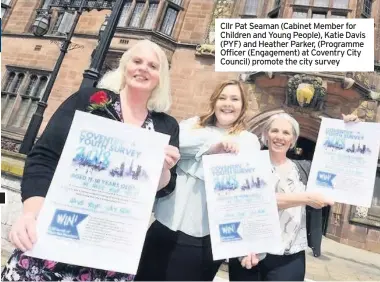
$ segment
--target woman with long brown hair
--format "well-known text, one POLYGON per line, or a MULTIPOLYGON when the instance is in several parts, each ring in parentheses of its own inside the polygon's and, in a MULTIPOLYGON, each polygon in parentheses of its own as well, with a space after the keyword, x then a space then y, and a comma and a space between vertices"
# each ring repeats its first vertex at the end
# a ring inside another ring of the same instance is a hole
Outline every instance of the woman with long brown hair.
POLYGON ((141 258, 138 272, 135 279, 142 281, 170 281, 174 280, 181 281, 212 281, 223 261, 213 261, 209 228, 204 177, 203 173, 202 156, 206 154, 233 153, 260 150, 260 143, 255 135, 245 130, 244 122, 248 105, 247 98, 239 81, 232 80, 221 83, 215 90, 211 97, 208 112, 201 116, 191 118, 180 123, 180 160, 177 165, 177 183, 173 193, 157 201, 154 209, 156 220, 149 229, 141 258))

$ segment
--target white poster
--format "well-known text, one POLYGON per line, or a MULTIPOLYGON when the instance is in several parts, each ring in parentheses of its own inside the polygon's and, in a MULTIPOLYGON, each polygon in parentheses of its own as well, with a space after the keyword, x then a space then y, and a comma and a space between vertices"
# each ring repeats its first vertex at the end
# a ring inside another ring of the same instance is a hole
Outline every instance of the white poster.
POLYGON ((213 258, 215 260, 244 256, 250 253, 281 252, 283 248, 277 204, 275 193, 275 179, 272 173, 267 151, 260 151, 251 155, 235 155, 225 154, 204 156, 203 161, 206 189, 207 203, 213 258))
POLYGON ((307 191, 318 191, 338 202, 357 206, 370 207, 371 205, 374 188, 376 170, 380 144, 380 123, 361 122, 355 123, 346 123, 342 120, 323 118, 321 124, 312 164, 307 187, 307 191))
POLYGON ((107 119, 77 110, 69 134, 37 223, 38 240, 33 249, 27 255, 60 262, 130 274, 135 274, 138 266, 164 161, 164 147, 169 143, 169 136, 107 119))

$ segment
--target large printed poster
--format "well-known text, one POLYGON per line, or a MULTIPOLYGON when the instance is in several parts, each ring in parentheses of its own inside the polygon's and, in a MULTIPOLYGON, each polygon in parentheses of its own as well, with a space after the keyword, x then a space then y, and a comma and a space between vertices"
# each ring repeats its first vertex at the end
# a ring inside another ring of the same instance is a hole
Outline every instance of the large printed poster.
POLYGON ((239 156, 227 154, 203 156, 204 175, 205 179, 207 203, 213 258, 215 260, 244 256, 252 252, 257 253, 273 252, 277 253, 283 250, 281 232, 275 190, 275 183, 271 168, 267 151, 261 151, 251 155, 239 156))
POLYGON ((69 134, 37 223, 38 240, 31 252, 26 253, 35 257, 77 265, 131 274, 136 273, 141 254, 164 161, 164 147, 169 143, 169 136, 107 119, 77 110, 69 134))
POLYGON ((317 191, 322 193, 327 196, 332 197, 336 202, 366 207, 370 207, 372 200, 380 143, 380 124, 376 123, 363 122, 353 123, 346 123, 342 120, 323 118, 321 124, 307 187, 307 191, 317 191))

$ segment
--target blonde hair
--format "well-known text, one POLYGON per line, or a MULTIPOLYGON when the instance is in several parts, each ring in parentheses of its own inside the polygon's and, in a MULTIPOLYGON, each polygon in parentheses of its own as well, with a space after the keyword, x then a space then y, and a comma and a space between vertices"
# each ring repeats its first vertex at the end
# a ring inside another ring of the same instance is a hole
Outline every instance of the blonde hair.
POLYGON ((152 94, 148 101, 147 108, 152 111, 159 112, 165 112, 169 110, 172 102, 170 91, 170 85, 169 64, 165 52, 157 44, 147 40, 140 40, 122 55, 118 68, 107 72, 98 83, 97 87, 107 89, 119 94, 122 89, 124 89, 126 83, 125 78, 125 72, 127 63, 132 59, 132 56, 140 51, 142 47, 149 47, 155 52, 159 60, 159 83, 156 88, 152 92, 152 94))
POLYGON ((209 108, 208 112, 201 116, 199 122, 199 127, 205 127, 209 125, 216 126, 215 106, 218 99, 225 87, 229 85, 234 85, 238 86, 241 95, 242 103, 242 107, 241 112, 239 116, 230 129, 228 134, 237 134, 246 129, 245 120, 248 107, 248 99, 246 94, 240 82, 236 80, 231 80, 220 83, 216 88, 210 98, 209 108))
POLYGON ((262 130, 261 140, 263 144, 267 147, 268 147, 268 139, 267 137, 272 124, 275 120, 280 119, 284 119, 288 121, 291 124, 292 128, 293 137, 293 141, 290 147, 290 148, 294 148, 298 139, 300 133, 300 129, 299 124, 292 116, 286 113, 281 113, 270 116, 268 119, 265 123, 262 130))

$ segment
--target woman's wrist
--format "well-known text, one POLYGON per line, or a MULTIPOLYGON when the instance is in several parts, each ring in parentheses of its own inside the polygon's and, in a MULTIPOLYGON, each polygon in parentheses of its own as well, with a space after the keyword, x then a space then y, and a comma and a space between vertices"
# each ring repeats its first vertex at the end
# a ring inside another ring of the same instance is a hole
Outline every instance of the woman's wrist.
POLYGON ((32 218, 36 219, 38 215, 38 212, 36 211, 23 210, 22 215, 25 218, 32 218))
POLYGON ((44 197, 37 196, 29 198, 23 202, 23 210, 22 215, 24 216, 37 218, 38 215, 43 205, 45 199, 44 197))
POLYGON ((162 171, 159 183, 159 189, 161 189, 168 185, 169 182, 171 177, 171 173, 169 169, 164 168, 162 171))
POLYGON ((302 200, 304 204, 305 205, 309 205, 311 203, 311 199, 312 200, 309 192, 305 191, 306 192, 302 193, 302 200))
POLYGON ((205 154, 210 155, 214 154, 215 153, 217 144, 214 144, 210 146, 208 150, 207 150, 205 154))

